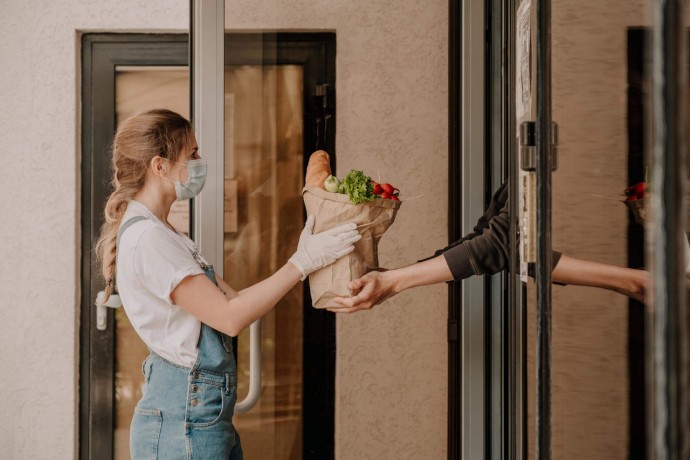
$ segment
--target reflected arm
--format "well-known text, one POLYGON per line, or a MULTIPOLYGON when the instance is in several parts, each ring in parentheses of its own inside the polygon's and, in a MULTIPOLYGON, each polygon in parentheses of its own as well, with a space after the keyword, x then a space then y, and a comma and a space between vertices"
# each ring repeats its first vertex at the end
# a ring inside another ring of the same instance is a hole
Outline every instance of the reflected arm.
POLYGON ((562 255, 552 274, 553 283, 560 283, 601 288, 618 292, 644 302, 644 295, 649 283, 647 271, 628 268, 562 255))

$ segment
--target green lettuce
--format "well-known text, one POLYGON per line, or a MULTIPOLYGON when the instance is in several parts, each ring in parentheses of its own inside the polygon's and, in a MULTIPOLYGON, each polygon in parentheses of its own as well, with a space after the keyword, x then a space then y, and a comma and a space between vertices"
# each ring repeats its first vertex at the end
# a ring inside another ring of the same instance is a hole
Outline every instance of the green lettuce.
POLYGON ((362 171, 357 170, 353 170, 342 180, 342 185, 351 202, 356 205, 358 204, 375 200, 378 196, 373 193, 373 186, 370 177, 366 176, 362 171))

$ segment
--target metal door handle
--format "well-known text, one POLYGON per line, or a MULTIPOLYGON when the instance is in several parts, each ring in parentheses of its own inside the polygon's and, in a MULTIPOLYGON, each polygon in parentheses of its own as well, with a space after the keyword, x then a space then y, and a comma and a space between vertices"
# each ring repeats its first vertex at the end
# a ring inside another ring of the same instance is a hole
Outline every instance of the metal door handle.
POLYGON ((97 329, 103 331, 107 329, 107 308, 111 308, 116 309, 121 307, 122 305, 119 295, 115 294, 111 294, 107 302, 103 303, 102 300, 105 294, 105 291, 99 291, 96 297, 95 304, 97 311, 97 319, 96 323, 97 329))
POLYGON ((251 324, 250 329, 250 342, 249 365, 249 390, 247 396, 241 401, 236 403, 234 411, 235 414, 243 414, 252 409, 259 399, 261 392, 261 321, 260 319, 251 324))

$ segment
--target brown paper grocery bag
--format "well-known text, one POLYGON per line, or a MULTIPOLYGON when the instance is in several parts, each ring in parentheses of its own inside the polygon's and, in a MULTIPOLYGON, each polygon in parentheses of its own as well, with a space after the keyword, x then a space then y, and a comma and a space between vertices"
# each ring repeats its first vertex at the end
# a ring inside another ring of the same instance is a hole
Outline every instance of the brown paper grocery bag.
POLYGON ((363 238, 356 243, 353 252, 339 259, 331 265, 308 275, 313 306, 318 309, 343 307, 333 301, 334 296, 349 297, 351 293, 348 288, 348 283, 379 267, 377 248, 381 237, 394 221, 402 202, 388 199, 380 199, 356 205, 352 204, 347 195, 329 192, 317 187, 308 187, 303 190, 303 198, 308 214, 315 215, 314 234, 319 233, 344 223, 355 222, 363 238))

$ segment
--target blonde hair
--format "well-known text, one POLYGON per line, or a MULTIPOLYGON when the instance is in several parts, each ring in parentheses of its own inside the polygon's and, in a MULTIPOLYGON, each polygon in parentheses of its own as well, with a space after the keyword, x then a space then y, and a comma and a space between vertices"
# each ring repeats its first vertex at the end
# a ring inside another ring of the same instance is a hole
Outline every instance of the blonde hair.
POLYGON ((102 271, 106 284, 103 302, 107 301, 113 291, 116 268, 116 240, 118 231, 129 202, 144 185, 146 171, 152 159, 157 155, 176 162, 180 152, 185 148, 191 146, 192 138, 192 126, 189 121, 177 113, 164 109, 157 109, 135 115, 119 124, 112 143, 112 183, 113 191, 105 204, 104 221, 96 247, 98 257, 102 264, 102 271))

